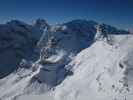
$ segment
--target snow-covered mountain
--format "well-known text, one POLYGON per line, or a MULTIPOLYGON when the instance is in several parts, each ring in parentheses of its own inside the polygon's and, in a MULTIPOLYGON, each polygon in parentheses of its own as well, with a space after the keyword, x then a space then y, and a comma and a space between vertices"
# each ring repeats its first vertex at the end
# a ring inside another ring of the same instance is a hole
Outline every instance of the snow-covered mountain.
MULTIPOLYGON (((29 25, 23 22, 17 20, 13 20, 9 22, 8 22, 5 24, 1 24, 0 27, 0 78, 1 78, 9 74, 14 71, 14 70, 18 68, 19 67, 17 67, 22 59, 28 59, 26 60, 32 59, 33 61, 34 57, 34 49, 41 36, 43 32, 42 29, 39 29, 43 26, 36 25, 37 23, 38 25, 39 20, 37 20, 35 24, 35 25, 29 25)), ((42 23, 40 23, 40 25, 44 25, 46 23, 44 22, 42 23)))
MULTIPOLYGON (((99 34, 96 27, 98 24, 97 22, 84 20, 74 20, 70 22, 57 25, 49 25, 45 20, 39 19, 35 25, 29 25, 21 22, 21 24, 15 21, 8 23, 10 26, 14 26, 15 29, 20 31, 19 27, 20 28, 27 27, 25 28, 33 32, 30 33, 32 39, 36 41, 32 49, 28 49, 27 51, 31 51, 27 55, 24 51, 25 57, 21 57, 25 59, 21 61, 20 66, 22 67, 18 67, 18 70, 12 73, 6 77, 0 80, 0 99, 5 100, 30 100, 28 99, 42 100, 45 98, 51 100, 90 100, 125 100, 125 98, 129 98, 126 100, 131 100, 132 94, 132 50, 133 50, 132 46, 133 36, 126 31, 118 29, 114 27, 104 24, 102 25, 106 31, 106 35, 102 33, 101 35, 105 35, 98 38, 95 35, 99 34), (40 57, 35 55, 40 52, 40 57), (32 53, 33 52, 35 49, 36 53, 32 53)), ((23 49, 25 47, 19 46, 23 49)), ((24 31, 23 29, 20 30, 24 31)))
POLYGON ((60 85, 56 87, 55 92, 54 90, 56 100, 82 100, 132 100, 133 94, 132 96, 133 91, 132 84, 132 77, 133 73, 132 68, 133 67, 132 58, 133 44, 131 44, 133 40, 133 37, 129 38, 127 39, 129 40, 124 41, 122 45, 111 46, 106 43, 107 42, 102 41, 98 41, 91 46, 91 47, 84 50, 80 53, 77 56, 69 65, 70 66, 71 66, 74 73, 74 75, 65 79, 65 81, 60 85))
POLYGON ((112 46, 108 44, 104 41, 99 41, 95 42, 92 46, 86 49, 81 51, 73 60, 73 61, 66 66, 66 67, 70 68, 73 72, 73 75, 66 78, 61 84, 56 87, 54 91, 50 91, 50 92, 39 95, 29 95, 19 96, 21 97, 17 100, 26 100, 30 99, 37 100, 37 99, 42 100, 45 98, 49 100, 132 100, 133 96, 133 92, 132 81, 133 83, 132 76, 133 73, 132 68, 133 64, 132 62, 132 58, 133 44, 131 44, 133 40, 133 36, 129 36, 125 37, 121 42, 122 43, 112 46))

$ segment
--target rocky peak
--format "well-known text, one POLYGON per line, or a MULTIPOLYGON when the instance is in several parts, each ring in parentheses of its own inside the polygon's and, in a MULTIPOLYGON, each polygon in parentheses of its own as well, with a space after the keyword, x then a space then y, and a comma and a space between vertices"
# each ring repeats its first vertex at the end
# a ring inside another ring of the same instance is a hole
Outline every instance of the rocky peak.
POLYGON ((34 25, 36 27, 41 28, 39 29, 44 29, 49 27, 49 25, 46 20, 42 19, 38 18, 40 19, 37 19, 34 25))

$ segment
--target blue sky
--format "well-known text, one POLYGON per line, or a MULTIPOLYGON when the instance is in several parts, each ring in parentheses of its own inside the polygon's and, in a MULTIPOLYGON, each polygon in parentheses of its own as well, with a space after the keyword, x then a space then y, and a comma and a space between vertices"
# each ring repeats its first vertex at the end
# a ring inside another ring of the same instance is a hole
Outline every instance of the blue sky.
POLYGON ((122 28, 133 28, 133 0, 0 0, 0 23, 6 22, 7 21, 11 19, 18 19, 27 22, 31 23, 34 20, 38 18, 43 18, 47 20, 48 20, 48 22, 52 24, 65 22, 74 19, 83 19, 94 20, 99 22, 103 22, 109 24, 122 28))

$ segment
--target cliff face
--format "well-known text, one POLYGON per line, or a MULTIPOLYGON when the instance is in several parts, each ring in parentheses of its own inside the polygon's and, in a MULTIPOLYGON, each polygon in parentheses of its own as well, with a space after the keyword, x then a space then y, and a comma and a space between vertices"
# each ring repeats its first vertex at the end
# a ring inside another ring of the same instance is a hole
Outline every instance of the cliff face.
MULTIPOLYGON (((24 95, 31 94, 42 94, 45 99, 45 93, 49 93, 48 91, 55 90, 52 93, 52 98, 59 100, 82 100, 80 99, 88 100, 88 98, 94 100, 104 100, 108 98, 116 100, 114 96, 122 98, 121 93, 125 92, 129 94, 129 86, 132 82, 131 75, 132 77, 132 35, 126 31, 120 30, 111 26, 104 24, 102 24, 103 31, 97 31, 96 25, 99 24, 93 21, 79 20, 74 20, 70 22, 56 25, 50 25, 44 20, 40 19, 33 25, 29 25, 19 21, 14 20, 3 25, 0 25, 0 40, 2 45, 0 45, 0 75, 5 78, 0 80, 0 99, 5 100, 19 100, 19 97, 24 95), (19 69, 17 70, 14 72, 15 69, 19 69)), ((37 98, 41 99, 37 95, 37 98)), ((50 99, 50 97, 47 98, 50 99)))
POLYGON ((14 20, 2 25, 1 23, 0 28, 0 78, 1 78, 8 74, 16 69, 17 69, 18 65, 21 61, 23 59, 33 59, 34 57, 34 49, 38 40, 39 40, 42 33, 40 29, 35 27, 31 25, 29 25, 23 22, 15 20, 14 20))

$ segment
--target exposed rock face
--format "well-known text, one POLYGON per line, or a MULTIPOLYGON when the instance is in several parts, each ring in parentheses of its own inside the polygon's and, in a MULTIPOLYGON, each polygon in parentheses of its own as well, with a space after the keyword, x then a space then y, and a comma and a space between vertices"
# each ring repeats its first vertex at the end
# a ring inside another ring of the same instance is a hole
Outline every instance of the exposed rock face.
POLYGON ((93 43, 96 32, 95 25, 97 25, 97 23, 92 21, 80 20, 73 20, 73 21, 59 25, 49 27, 51 28, 46 32, 45 31, 45 35, 43 39, 43 43, 42 47, 45 47, 50 38, 54 38, 56 42, 56 45, 58 45, 58 47, 63 49, 69 52, 71 52, 76 53, 85 48, 89 46, 93 43))
MULTIPOLYGON (((52 87, 57 85, 61 83, 68 74, 69 73, 73 74, 72 73, 71 71, 66 70, 65 66, 71 61, 74 56, 82 50, 92 45, 95 40, 96 31, 96 27, 97 23, 93 21, 79 20, 73 20, 73 21, 66 23, 58 25, 52 26, 50 26, 48 30, 47 30, 43 33, 43 37, 41 37, 41 42, 40 40, 37 46, 41 49, 40 51, 40 55, 39 64, 41 65, 40 72, 32 78, 35 79, 41 83, 44 83, 52 87), (50 78, 47 78, 48 77, 50 78)), ((111 26, 103 24, 103 27, 110 33, 106 33, 107 35, 111 34, 115 34, 113 33, 114 31, 116 35, 117 33, 117 32, 121 31, 111 26)), ((123 34, 122 32, 121 34, 123 34)), ((107 38, 106 36, 105 38, 107 38)))
MULTIPOLYGON (((39 44, 36 46, 40 46, 41 50, 41 51, 45 51, 43 49, 47 48, 47 47, 49 44, 49 40, 53 41, 50 43, 55 46, 53 47, 55 48, 51 47, 48 49, 53 49, 53 51, 57 51, 61 49, 61 50, 65 51, 67 55, 75 55, 83 49, 88 47, 89 46, 94 42, 96 33, 96 28, 95 26, 99 23, 93 22, 95 21, 79 20, 74 20, 70 22, 58 25, 52 26, 49 25, 46 21, 46 20, 41 19, 37 19, 34 25, 29 25, 23 22, 15 20, 13 20, 5 24, 1 24, 0 27, 0 74, 0 78, 8 74, 17 68, 16 66, 18 65, 23 58, 26 59, 33 59, 35 58, 34 49, 35 48, 37 43, 39 44), (43 30, 46 29, 45 31, 43 30), (43 36, 42 34, 43 32, 43 36), (41 36, 41 40, 40 38, 41 36)), ((108 32, 108 34, 127 34, 127 32, 125 31, 119 30, 114 27, 104 24, 103 25, 108 32)), ((42 55, 41 53, 41 56, 46 56, 46 54, 42 55)))
MULTIPOLYGON (((103 24, 103 26, 106 31, 106 37, 104 33, 99 35, 104 35, 104 38, 107 38, 108 35, 114 35, 115 45, 111 45, 102 39, 100 41, 95 39, 96 31, 96 27, 97 23, 93 21, 79 20, 74 20, 70 22, 62 24, 52 26, 48 25, 46 21, 42 19, 38 19, 34 25, 28 25, 22 22, 16 21, 12 21, 4 25, 0 25, 0 30, 1 34, 0 35, 1 41, 4 45, 1 46, 1 52, 0 56, 2 63, 0 63, 7 67, 2 66, 0 71, 5 73, 8 72, 7 74, 17 69, 16 65, 17 66, 22 59, 22 61, 20 64, 21 68, 17 72, 10 75, 4 78, 0 82, 0 86, 4 88, 0 88, 0 98, 9 99, 15 99, 21 95, 29 93, 43 93, 52 88, 63 83, 66 82, 66 85, 66 86, 61 86, 61 90, 57 91, 57 95, 61 93, 60 99, 62 99, 63 94, 66 94, 69 100, 69 93, 73 92, 73 86, 77 90, 81 88, 81 93, 89 90, 88 88, 87 82, 92 83, 95 88, 101 89, 101 81, 103 78, 107 79, 107 83, 109 79, 110 81, 110 77, 105 77, 110 74, 114 75, 113 73, 116 66, 111 64, 115 64, 116 60, 120 58, 115 56, 121 52, 116 52, 115 48, 117 48, 117 44, 121 45, 121 42, 123 44, 125 40, 128 40, 127 36, 128 32, 120 30, 109 25, 103 24), (37 53, 40 53, 40 58, 39 55, 37 60, 34 51, 35 48, 37 48, 37 53), (73 75, 67 83, 67 79, 63 82, 62 81, 69 75, 73 75), (93 76, 98 87, 95 87, 91 79, 93 76), (76 60, 72 59, 79 53, 80 56, 77 56, 76 60), (111 70, 107 68, 110 63, 111 70), (13 84, 12 88, 9 91, 8 89, 13 84), (89 48, 85 50, 87 52, 81 51, 86 48, 89 48), (27 61, 31 59, 33 61, 27 61), (103 74, 103 71, 105 71, 105 74, 103 74), (2 84, 6 82, 8 84, 2 84), (3 89, 6 91, 3 93, 3 89), (101 78, 101 73, 103 77, 101 78), (67 85, 70 89, 67 88, 67 85), (72 63, 68 63, 72 61, 72 63), (99 77, 94 76, 96 75, 99 77), (99 78, 101 79, 100 82, 99 78), (106 72, 107 70, 107 75, 106 72)), ((126 65, 123 65, 123 63, 118 63, 118 69, 125 68, 126 65)), ((78 94, 78 91, 74 91, 74 96, 78 94)), ((114 84, 109 86, 115 88, 114 84)), ((129 69, 127 68, 125 71, 129 69)), ((109 80, 109 84, 111 83, 109 80)), ((125 74, 127 77, 126 73, 125 74)))
POLYGON ((4 76, 9 74, 11 72, 17 68, 16 66, 19 64, 22 59, 22 58, 29 59, 33 59, 34 57, 34 53, 33 55, 34 49, 35 47, 37 42, 40 38, 41 33, 40 29, 35 27, 16 20, 14 20, 2 25, 1 23, 0 28, 0 78, 4 77, 4 76))
POLYGON ((39 73, 35 76, 36 80, 37 80, 42 83, 45 83, 51 86, 54 86, 60 83, 61 83, 68 73, 71 73, 65 69, 65 65, 69 63, 70 62, 72 58, 70 57, 74 56, 83 49, 88 47, 89 46, 93 43, 96 31, 95 26, 97 23, 92 21, 80 20, 76 20, 66 23, 60 25, 52 26, 43 34, 45 34, 42 40, 38 42, 38 47, 41 48, 40 55, 39 64, 43 65, 42 66, 39 73), (48 77, 50 78, 47 78, 48 77))
POLYGON ((43 29, 51 27, 50 26, 47 22, 47 21, 43 19, 37 19, 34 25, 34 27, 38 28, 43 30, 43 29))

